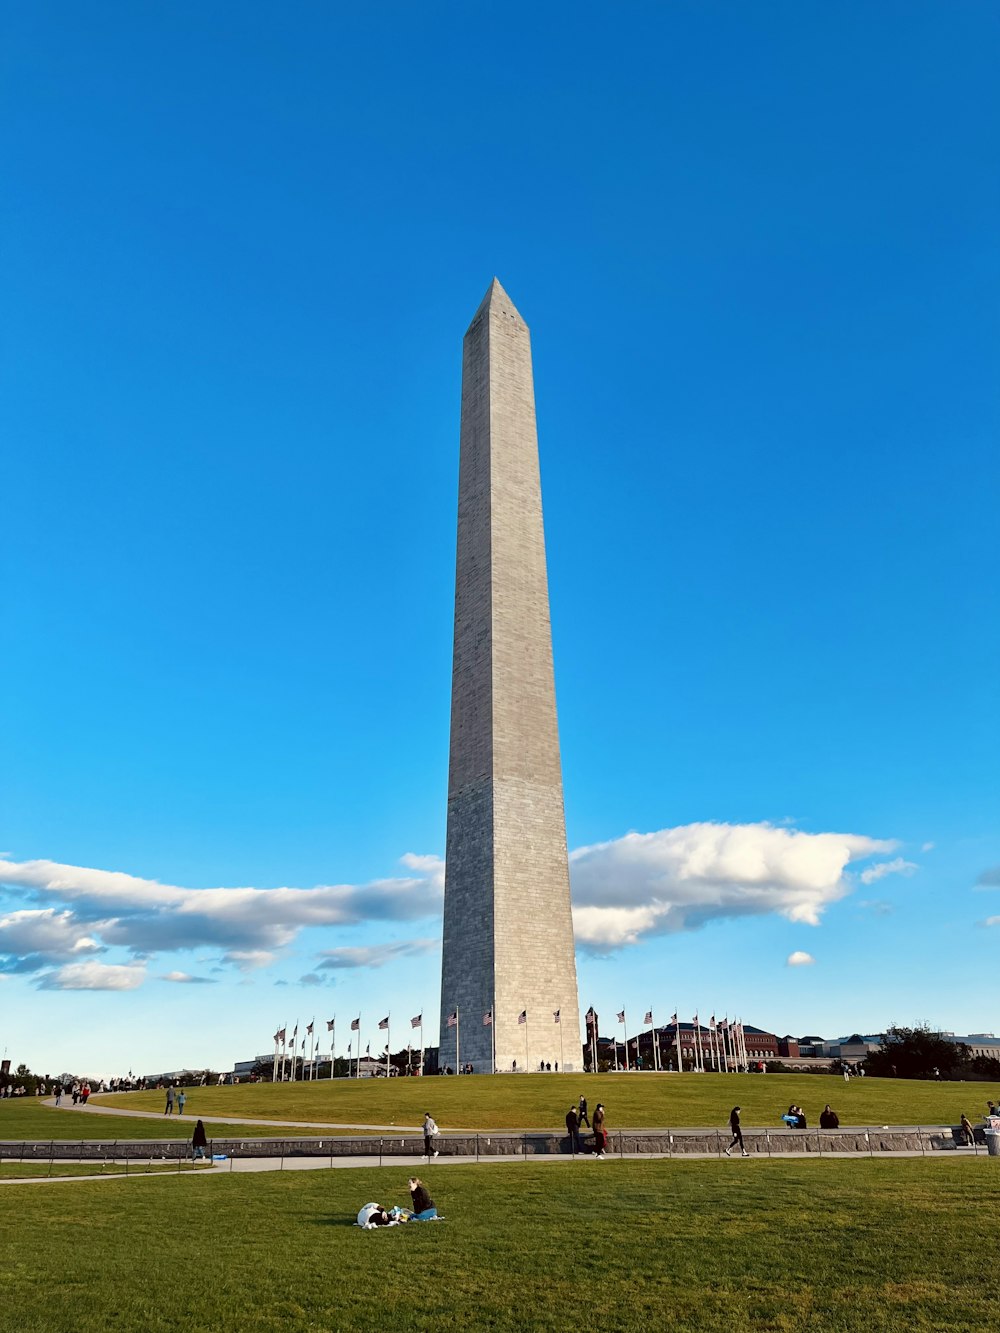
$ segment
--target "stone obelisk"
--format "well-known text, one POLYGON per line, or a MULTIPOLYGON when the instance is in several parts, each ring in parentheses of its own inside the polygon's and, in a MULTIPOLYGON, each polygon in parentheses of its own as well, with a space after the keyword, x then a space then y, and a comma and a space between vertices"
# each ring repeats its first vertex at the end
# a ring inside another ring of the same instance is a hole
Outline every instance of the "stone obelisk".
POLYGON ((523 1068, 579 1069, 582 1056, 555 694, 529 329, 495 278, 464 337, 456 591, 443 943, 440 1063, 455 1068, 471 1063, 476 1073, 523 1068))

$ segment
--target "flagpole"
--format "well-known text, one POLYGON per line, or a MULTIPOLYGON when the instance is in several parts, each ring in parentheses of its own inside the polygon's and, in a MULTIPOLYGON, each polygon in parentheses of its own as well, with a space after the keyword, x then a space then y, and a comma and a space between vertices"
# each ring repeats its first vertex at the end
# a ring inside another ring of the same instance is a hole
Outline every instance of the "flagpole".
POLYGON ((456 1018, 456 1074, 460 1073, 460 1015, 459 1008, 456 1004, 455 1012, 456 1018))
POLYGON ((279 1043, 278 1039, 281 1031, 275 1033, 274 1038, 274 1052, 272 1068, 272 1083, 276 1082, 277 1069, 278 1059, 279 1043))
POLYGON ((698 1014, 694 1015, 695 1044, 697 1067, 698 1072, 704 1072, 700 1035, 700 1019, 698 1014))
POLYGON ((334 1015, 332 1028, 331 1029, 331 1072, 330 1076, 331 1080, 334 1078, 335 1068, 335 1022, 336 1016, 334 1015))
POLYGON ((528 1017, 527 1010, 525 1007, 525 1021, 524 1025, 525 1031, 525 1072, 530 1072, 529 1054, 528 1045, 528 1017))
POLYGON ((358 1020, 358 1044, 356 1070, 356 1077, 360 1080, 360 1065, 361 1053, 360 1049, 361 1037, 361 1014, 359 1011, 358 1020))
POLYGON ((424 1060, 424 1040, 423 1035, 422 1008, 421 1010, 420 1035, 420 1062, 419 1067, 421 1076, 423 1076, 424 1060))
POLYGON ((614 1042, 614 1066, 615 1072, 619 1072, 619 1065, 617 1045, 617 1033, 614 1042))
POLYGON ((678 1073, 683 1073, 683 1063, 680 1036, 680 1030, 679 1011, 675 1011, 675 1036, 678 1064, 678 1073))
POLYGON ((560 1044, 560 1066, 564 1072, 565 1067, 564 1056, 564 1049, 563 1026, 561 1022, 561 1008, 559 1014, 560 1044))
POLYGON ((628 1050, 627 1021, 627 1015, 624 1007, 622 1012, 624 1016, 623 1024, 624 1028, 624 1048, 625 1072, 629 1072, 629 1054, 628 1050))
POLYGON ((287 1048, 287 1022, 282 1030, 281 1074, 281 1081, 285 1081, 287 1074, 286 1054, 287 1048))
POLYGON ((492 1065, 492 1071, 495 1076, 497 1071, 496 1060, 496 1030, 495 1007, 495 994, 494 999, 491 1003, 490 1015, 491 1017, 491 1043, 492 1065))
MULTIPOLYGON (((391 1031, 389 1023, 387 1022, 386 1031, 387 1035, 386 1039, 387 1043, 386 1058, 386 1077, 390 1077, 390 1060, 391 1038, 391 1031)), ((386 1018, 391 1018, 391 1010, 390 1013, 386 1018)))

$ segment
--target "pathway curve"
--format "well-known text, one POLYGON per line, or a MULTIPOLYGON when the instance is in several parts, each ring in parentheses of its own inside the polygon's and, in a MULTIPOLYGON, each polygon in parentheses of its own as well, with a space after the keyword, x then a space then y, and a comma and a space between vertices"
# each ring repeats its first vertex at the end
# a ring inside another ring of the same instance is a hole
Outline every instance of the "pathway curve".
MULTIPOLYGON (((165 1120, 175 1123, 180 1120, 193 1125, 199 1118, 206 1124, 247 1125, 254 1126, 298 1128, 320 1130, 365 1130, 395 1134, 402 1133, 422 1134, 422 1126, 373 1124, 262 1119, 250 1118, 238 1115, 216 1116, 204 1115, 166 1116, 161 1112, 122 1108, 111 1105, 91 1103, 55 1107, 55 1098, 44 1098, 41 1103, 48 1108, 76 1113, 109 1115, 117 1117, 124 1117, 165 1120)), ((475 1133, 476 1131, 449 1128, 450 1133, 475 1133)))

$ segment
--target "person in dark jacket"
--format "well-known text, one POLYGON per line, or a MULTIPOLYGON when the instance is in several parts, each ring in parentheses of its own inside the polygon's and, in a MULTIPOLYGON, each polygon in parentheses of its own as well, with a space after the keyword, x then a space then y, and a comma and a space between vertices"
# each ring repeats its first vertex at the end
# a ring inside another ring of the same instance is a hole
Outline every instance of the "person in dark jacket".
POLYGON ((579 1133, 579 1125, 576 1105, 571 1105, 566 1115, 565 1120, 567 1130, 570 1140, 570 1145, 572 1153, 579 1153, 581 1149, 579 1133))
POLYGON ((207 1146, 207 1135, 202 1120, 198 1119, 196 1123, 192 1138, 193 1155, 195 1159, 203 1159, 205 1156, 205 1150, 207 1146))
POLYGON ((820 1116, 820 1128, 831 1130, 839 1128, 839 1118, 828 1103, 820 1116))
POLYGON ((419 1178, 410 1178, 408 1183, 410 1191, 413 1211, 412 1221, 425 1221, 437 1219, 437 1211, 426 1187, 419 1178))
POLYGON ((580 1128, 584 1127, 591 1128, 591 1124, 588 1115, 587 1100, 585 1096, 579 1097, 578 1125, 580 1128))
POLYGON ((604 1128, 605 1122, 605 1115, 603 1103, 598 1103, 593 1118, 593 1131, 595 1143, 595 1153, 598 1160, 606 1157, 607 1135, 604 1128))
POLYGON ((725 1156, 730 1156, 733 1148, 738 1143, 740 1147, 742 1157, 750 1157, 745 1148, 742 1133, 740 1118, 741 1107, 737 1105, 732 1109, 729 1119, 730 1128, 733 1135, 732 1141, 725 1151, 725 1156))

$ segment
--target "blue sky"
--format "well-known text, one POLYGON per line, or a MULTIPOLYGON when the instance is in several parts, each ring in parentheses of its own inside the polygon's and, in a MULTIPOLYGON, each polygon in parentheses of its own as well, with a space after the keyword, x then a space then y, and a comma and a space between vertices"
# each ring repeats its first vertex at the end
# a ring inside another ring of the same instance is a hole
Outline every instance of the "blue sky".
POLYGON ((997 9, 990 5, 475 5, 150 7, 43 4, 7 11, 0 50, 3 348, 0 849, 0 1004, 8 1053, 37 1067, 100 1070, 225 1063, 266 1049, 276 1025, 363 1011, 366 1024, 437 1013, 462 333, 496 273, 532 329, 569 842, 575 861, 582 1008, 735 1013, 764 1028, 832 1034, 925 1018, 955 1031, 997 1029, 990 993, 1000 922, 997 450, 998 254, 997 9))

